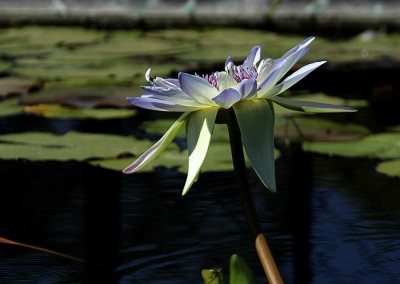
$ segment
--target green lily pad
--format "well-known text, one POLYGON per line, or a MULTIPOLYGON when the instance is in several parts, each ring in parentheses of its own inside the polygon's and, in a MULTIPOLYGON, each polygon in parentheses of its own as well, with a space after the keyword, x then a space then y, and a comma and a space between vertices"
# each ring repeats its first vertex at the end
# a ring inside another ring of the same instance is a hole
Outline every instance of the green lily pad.
POLYGON ((88 108, 75 108, 67 107, 59 105, 51 104, 40 104, 42 105, 24 106, 24 112, 26 113, 49 118, 55 118, 78 119, 109 119, 126 118, 131 116, 135 114, 136 110, 125 109, 103 108, 96 109, 88 108))
POLYGON ((10 99, 0 102, 0 117, 13 115, 21 113, 23 113, 23 106, 18 105, 16 99, 10 99))
POLYGON ((39 132, 27 132, 23 133, 9 134, 0 135, 0 159, 20 159, 18 158, 33 160, 57 160, 61 161, 72 160, 84 161, 89 159, 100 158, 109 158, 116 157, 125 153, 129 153, 136 156, 144 151, 153 144, 149 141, 136 139, 132 137, 128 137, 106 134, 91 134, 74 132, 70 132, 64 135, 57 135, 49 133, 39 132))
POLYGON ((376 167, 376 170, 379 172, 392 177, 400 177, 400 159, 396 159, 394 160, 384 161, 379 163, 376 167))
POLYGON ((391 158, 400 158, 400 133, 382 133, 380 134, 370 135, 362 139, 355 141, 333 142, 307 142, 303 143, 303 150, 308 151, 336 156, 353 157, 361 157, 384 158, 382 159, 391 158))
POLYGON ((12 66, 12 64, 8 62, 5 62, 0 60, 0 74, 5 72, 9 70, 10 70, 10 69, 12 66))
POLYGON ((353 124, 346 124, 338 123, 312 115, 307 116, 293 117, 277 117, 275 124, 275 136, 280 139, 286 139, 306 141, 334 141, 357 140, 369 134, 369 130, 364 126, 353 124))

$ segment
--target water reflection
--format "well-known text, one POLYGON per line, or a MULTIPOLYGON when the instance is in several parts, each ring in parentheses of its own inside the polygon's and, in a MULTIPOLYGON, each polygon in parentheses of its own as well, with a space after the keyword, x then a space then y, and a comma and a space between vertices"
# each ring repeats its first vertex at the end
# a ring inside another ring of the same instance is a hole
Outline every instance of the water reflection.
MULTIPOLYGON (((253 269, 261 283, 265 282, 236 194, 233 172, 204 173, 186 197, 180 197, 185 175, 173 170, 159 169, 152 173, 144 173, 126 176, 119 173, 92 167, 78 162, 28 162, 20 161, 1 161, 2 180, 0 206, 0 236, 48 248, 86 259, 94 265, 86 265, 44 253, 1 244, 0 257, 0 280, 8 283, 201 283, 201 268, 222 267, 227 274, 229 256, 238 252, 253 269)), ((400 283, 398 264, 400 258, 400 201, 399 180, 386 178, 371 171, 373 163, 366 160, 330 158, 303 153, 293 146, 277 163, 279 192, 275 194, 268 192, 259 182, 257 177, 250 171, 250 181, 262 226, 286 283, 400 283)))

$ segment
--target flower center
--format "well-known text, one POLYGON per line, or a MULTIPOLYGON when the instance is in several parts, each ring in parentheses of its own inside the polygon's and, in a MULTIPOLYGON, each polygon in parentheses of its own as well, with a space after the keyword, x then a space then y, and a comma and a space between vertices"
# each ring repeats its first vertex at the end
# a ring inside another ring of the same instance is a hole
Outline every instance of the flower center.
POLYGON ((230 66, 227 71, 229 75, 231 75, 235 80, 238 83, 244 80, 245 79, 249 79, 253 77, 255 75, 257 75, 257 70, 254 65, 249 68, 245 68, 241 65, 239 66, 230 66))
POLYGON ((203 75, 201 76, 206 80, 213 86, 217 89, 219 89, 218 86, 218 72, 212 72, 214 73, 203 75))
MULTIPOLYGON (((255 75, 257 75, 257 69, 253 66, 249 68, 246 68, 242 66, 243 65, 237 66, 232 65, 227 68, 227 73, 238 83, 239 83, 245 79, 249 79, 253 77, 255 75)), ((219 90, 218 81, 219 72, 212 72, 214 73, 203 75, 201 76, 206 80, 213 86, 217 89, 219 90)))

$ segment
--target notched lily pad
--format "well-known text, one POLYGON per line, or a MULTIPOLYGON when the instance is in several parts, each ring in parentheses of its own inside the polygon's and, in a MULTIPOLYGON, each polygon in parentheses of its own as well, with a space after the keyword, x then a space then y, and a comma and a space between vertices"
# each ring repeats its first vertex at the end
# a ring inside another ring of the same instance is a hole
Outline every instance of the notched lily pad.
POLYGON ((370 135, 362 139, 355 141, 331 142, 307 142, 303 143, 303 150, 308 151, 337 156, 352 157, 366 157, 387 159, 388 158, 400 158, 400 133, 382 133, 380 134, 370 135))
POLYGON ((384 161, 380 163, 376 166, 376 170, 380 173, 393 177, 400 177, 400 159, 396 159, 394 160, 384 161))

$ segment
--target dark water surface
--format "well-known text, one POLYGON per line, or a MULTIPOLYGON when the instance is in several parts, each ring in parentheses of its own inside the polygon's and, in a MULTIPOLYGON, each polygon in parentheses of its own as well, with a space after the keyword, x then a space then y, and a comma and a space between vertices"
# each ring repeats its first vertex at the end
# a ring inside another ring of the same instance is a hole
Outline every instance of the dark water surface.
MULTIPOLYGON (((236 193, 233 172, 203 173, 199 181, 184 198, 180 196, 186 175, 172 170, 160 169, 152 173, 141 173, 128 176, 76 162, 52 162, 4 161, 0 162, 1 177, 0 222, 0 236, 14 240, 48 248, 87 260, 89 265, 34 250, 8 245, 0 245, 0 283, 201 283, 201 268, 223 267, 227 279, 229 258, 234 253, 239 254, 253 270, 261 284, 266 282, 244 220, 236 193)), ((374 172, 372 160, 332 158, 304 153, 292 146, 277 162, 278 194, 271 194, 262 185, 250 170, 250 182, 264 232, 286 283, 400 283, 400 180, 385 177, 374 172)))

